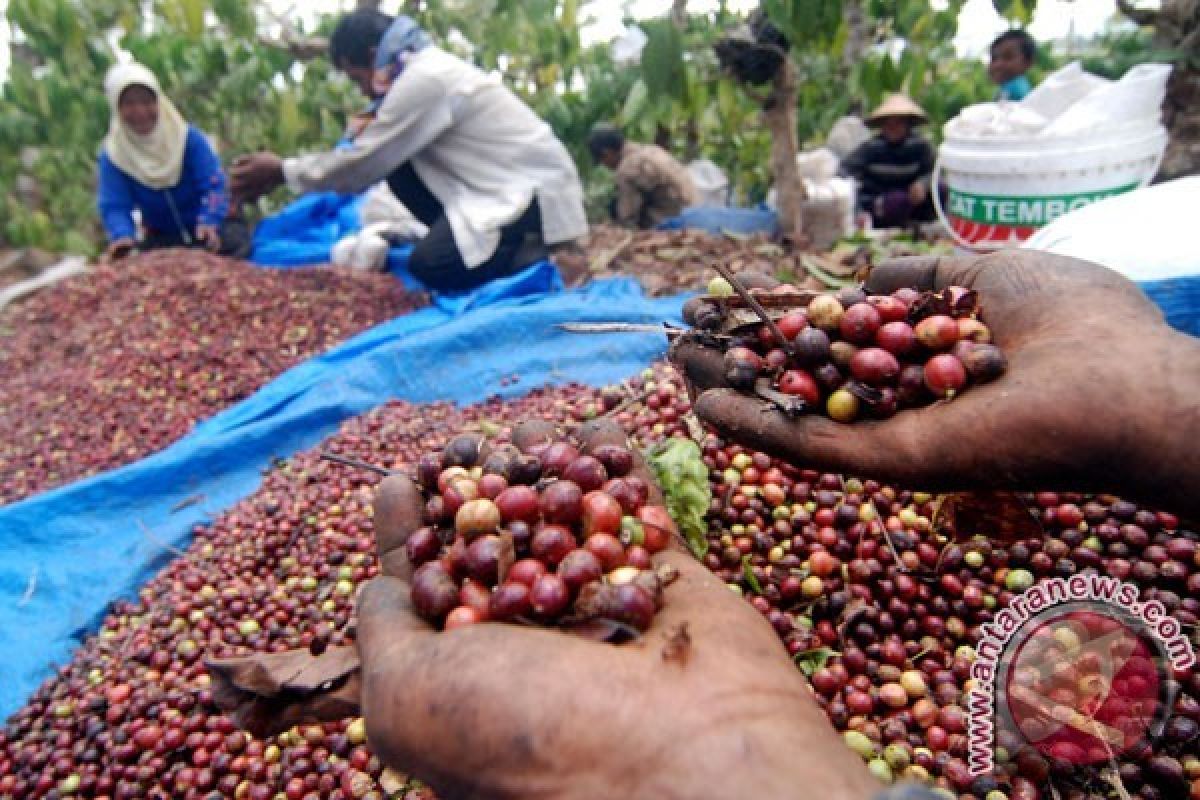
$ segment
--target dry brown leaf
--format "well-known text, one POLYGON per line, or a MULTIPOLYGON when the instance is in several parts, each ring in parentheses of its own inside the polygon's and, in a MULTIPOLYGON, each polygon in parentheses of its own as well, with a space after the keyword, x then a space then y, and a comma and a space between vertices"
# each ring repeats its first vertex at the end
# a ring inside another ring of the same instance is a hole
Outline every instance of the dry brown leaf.
POLYGON ((315 657, 306 649, 206 661, 206 665, 212 680, 213 702, 241 727, 258 736, 273 735, 300 723, 334 721, 356 715, 359 711, 360 665, 357 649, 353 647, 337 647, 315 657))
POLYGON ((937 498, 932 521, 935 530, 959 542, 980 534, 991 540, 1005 542, 1028 538, 1042 538, 1045 534, 1041 523, 1018 494, 1011 492, 974 492, 942 495, 937 498))

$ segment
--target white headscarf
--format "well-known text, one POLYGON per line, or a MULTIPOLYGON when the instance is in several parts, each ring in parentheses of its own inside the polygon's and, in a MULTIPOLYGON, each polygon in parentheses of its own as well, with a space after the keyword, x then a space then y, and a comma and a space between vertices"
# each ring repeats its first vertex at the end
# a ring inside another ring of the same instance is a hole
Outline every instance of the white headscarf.
POLYGON ((181 178, 188 131, 188 125, 174 105, 162 92, 156 77, 149 69, 138 63, 118 64, 110 69, 105 79, 105 91, 110 105, 111 119, 109 132, 105 140, 105 150, 115 166, 142 184, 155 189, 164 189, 176 186, 181 178), (146 135, 138 135, 121 121, 118 105, 122 92, 133 85, 143 86, 154 92, 158 101, 158 121, 153 131, 146 135))

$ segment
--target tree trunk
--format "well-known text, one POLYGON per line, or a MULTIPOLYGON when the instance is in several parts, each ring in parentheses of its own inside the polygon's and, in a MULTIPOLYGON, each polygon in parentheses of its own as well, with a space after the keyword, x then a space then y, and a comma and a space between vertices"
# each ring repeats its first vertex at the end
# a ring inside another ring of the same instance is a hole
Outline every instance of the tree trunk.
POLYGON ((1158 174, 1158 180, 1168 180, 1189 175, 1200 174, 1200 71, 1186 63, 1177 65, 1168 83, 1167 92, 1164 102, 1164 119, 1169 135, 1167 150, 1158 174))
POLYGON ((1172 49, 1180 54, 1168 85, 1164 105, 1164 121, 1169 133, 1168 147, 1158 177, 1160 181, 1190 175, 1200 174, 1200 70, 1197 63, 1200 58, 1200 0, 1164 0, 1155 27, 1155 47, 1162 49, 1172 49))
POLYGON ((1200 69, 1196 66, 1200 55, 1200 0, 1164 0, 1157 11, 1136 8, 1127 0, 1119 0, 1118 6, 1125 15, 1140 25, 1153 25, 1155 30, 1153 44, 1156 49, 1173 51, 1179 54, 1167 87, 1163 108, 1163 119, 1169 135, 1168 145, 1157 179, 1161 181, 1200 173, 1200 69))
POLYGON ((855 64, 859 63, 865 55, 870 42, 867 14, 864 5, 866 0, 843 0, 843 18, 847 34, 842 55, 842 67, 843 73, 848 75, 855 64))
POLYGON ((681 32, 686 28, 687 18, 687 0, 673 0, 672 7, 670 13, 670 18, 674 26, 681 32))
MULTIPOLYGON (((700 138, 698 122, 695 115, 688 114, 685 121, 685 131, 684 158, 685 162, 691 162, 699 156, 700 148, 700 138)), ((687 25, 687 0, 673 0, 670 16, 673 26, 680 32, 681 36, 685 33, 687 25)))
POLYGON ((803 230, 803 202, 805 198, 805 188, 799 177, 796 161, 797 152, 796 121, 796 85, 795 68, 790 58, 786 58, 776 76, 773 91, 764 109, 764 120, 772 139, 771 161, 781 236, 784 241, 799 246, 806 246, 803 230))

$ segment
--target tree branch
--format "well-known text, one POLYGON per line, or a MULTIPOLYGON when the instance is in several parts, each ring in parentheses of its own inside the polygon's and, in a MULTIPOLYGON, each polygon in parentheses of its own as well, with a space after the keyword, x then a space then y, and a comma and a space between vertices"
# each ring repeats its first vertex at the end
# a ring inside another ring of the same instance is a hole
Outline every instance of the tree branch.
POLYGON ((1130 0, 1117 0, 1117 6, 1119 11, 1126 17, 1135 23, 1141 26, 1148 26, 1155 25, 1160 15, 1159 12, 1149 9, 1143 9, 1135 7, 1130 0))
POLYGON ((803 211, 802 205, 805 198, 805 187, 799 176, 796 160, 798 146, 796 135, 796 85, 795 68, 790 59, 785 57, 775 78, 769 102, 764 107, 763 118, 771 136, 771 165, 777 196, 777 204, 781 238, 790 244, 804 246, 803 211))
POLYGON ((678 30, 682 31, 686 28, 687 22, 687 0, 674 0, 669 16, 673 24, 678 30))
MULTIPOLYGON (((271 21, 280 28, 280 38, 274 39, 260 36, 260 43, 267 47, 284 50, 299 60, 310 60, 325 55, 328 51, 329 44, 326 38, 318 36, 308 36, 299 31, 289 18, 274 11, 266 10, 271 21)), ((360 8, 364 5, 360 0, 360 8)), ((379 6, 377 1, 374 6, 379 6)))

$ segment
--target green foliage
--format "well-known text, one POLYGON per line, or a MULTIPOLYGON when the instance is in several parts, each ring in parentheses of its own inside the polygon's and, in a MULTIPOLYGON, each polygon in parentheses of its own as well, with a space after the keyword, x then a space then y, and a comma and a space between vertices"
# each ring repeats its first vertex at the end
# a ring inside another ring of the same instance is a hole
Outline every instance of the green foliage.
POLYGON ((702 558, 707 551, 707 526, 706 517, 712 498, 707 469, 699 446, 689 439, 671 438, 659 445, 649 454, 648 461, 664 494, 667 509, 681 530, 697 558, 702 558))
MULTIPOLYGON (((943 10, 934 10, 928 0, 863 0, 865 39, 863 52, 847 53, 850 36, 844 16, 848 3, 841 0, 767 0, 762 4, 774 24, 789 37, 798 77, 797 134, 802 147, 819 145, 834 122, 848 113, 865 114, 889 92, 906 91, 931 115, 930 133, 936 138, 943 124, 967 104, 989 98, 993 92, 982 62, 958 60, 952 45, 963 0, 951 0, 943 10)), ((664 20, 641 24, 649 39, 643 57, 642 76, 657 75, 654 86, 646 77, 630 86, 619 117, 628 135, 644 140, 657 139, 679 155, 708 157, 728 172, 738 202, 753 203, 763 199, 770 184, 769 165, 770 140, 760 121, 760 97, 753 96, 721 74, 710 53, 713 42, 736 23, 727 13, 691 16, 683 36, 683 53, 676 54, 672 42, 660 33, 670 25, 664 20), (679 65, 686 79, 672 91, 662 90, 663 75, 676 74, 679 65)))
POLYGON ((757 595, 763 595, 763 589, 753 570, 752 560, 750 555, 745 555, 742 559, 742 579, 746 584, 750 591, 757 595))
POLYGON ((684 58, 682 33, 667 19, 649 21, 642 25, 648 39, 641 58, 641 80, 649 97, 654 98, 665 96, 678 100, 686 104, 688 92, 687 72, 684 58))
POLYGON ((1147 27, 1107 32, 1093 41, 1079 57, 1084 68, 1090 72, 1112 79, 1117 79, 1134 66, 1150 62, 1183 62, 1183 54, 1177 51, 1156 49, 1153 43, 1153 31, 1147 27))
POLYGON ((712 47, 716 40, 738 21, 722 9, 714 13, 690 15, 684 28, 677 28, 668 19, 643 21, 639 24, 648 36, 639 71, 625 70, 638 76, 628 87, 616 118, 631 138, 659 143, 686 161, 699 157, 709 158, 727 171, 739 202, 754 203, 764 198, 769 187, 769 136, 759 121, 760 107, 756 99, 739 90, 734 82, 720 72, 712 47))
POLYGON ((1031 23, 1037 0, 992 0, 995 9, 1002 17, 1025 27, 1031 23))
POLYGON ((841 653, 828 647, 820 647, 799 652, 793 658, 796 664, 806 676, 811 678, 816 671, 825 667, 831 658, 841 655, 841 653))
POLYGON ((0 103, 0 150, 15 157, 0 159, 0 182, 4 239, 9 245, 94 253, 103 239, 94 205, 96 158, 110 121, 102 85, 105 72, 117 60, 111 40, 152 69, 185 118, 212 136, 224 160, 261 148, 286 152, 333 143, 341 132, 345 112, 362 101, 347 82, 330 80, 330 69, 322 59, 302 65, 286 50, 261 43, 253 4, 237 0, 156 0, 145 20, 141 3, 129 0, 11 0, 7 12, 15 37, 32 57, 14 57, 0 103), (36 187, 32 198, 14 191, 21 174, 36 187))
POLYGON ((834 39, 842 26, 843 6, 841 0, 763 0, 762 7, 774 25, 787 36, 794 49, 804 51, 814 48, 827 48, 834 39))
MULTIPOLYGON (((286 153, 327 146, 341 135, 346 113, 359 106, 362 97, 322 59, 301 62, 285 48, 264 41, 262 2, 241 0, 10 0, 6 11, 17 47, 0 102, 0 235, 11 245, 94 252, 102 238, 94 207, 95 158, 109 123, 102 78, 117 57, 114 44, 149 65, 187 119, 214 138, 224 161, 260 148, 286 153)), ((742 21, 721 4, 716 11, 687 15, 680 26, 666 18, 639 22, 649 38, 639 67, 614 64, 607 45, 582 46, 579 35, 587 0, 425 0, 415 16, 441 43, 485 69, 495 70, 551 126, 579 164, 591 218, 602 216, 611 188, 611 175, 592 164, 586 150, 586 135, 597 122, 618 122, 630 138, 662 144, 682 159, 709 158, 726 171, 739 204, 760 202, 769 187, 770 138, 760 119, 761 100, 722 74, 712 49, 717 39, 742 21)), ((958 60, 951 44, 964 0, 950 0, 938 11, 929 0, 764 0, 764 9, 790 40, 798 77, 797 134, 802 147, 818 145, 839 116, 868 112, 888 91, 907 91, 930 115, 929 135, 936 140, 944 123, 967 104, 988 99, 995 93, 982 62, 958 60), (853 9, 861 9, 861 27, 850 30, 853 9)), ((1152 50, 1148 30, 1107 34, 1082 56, 1087 69, 1115 78, 1137 63, 1182 57, 1152 50)), ((1028 21, 1036 0, 993 0, 1001 13, 1014 22, 1028 21)), ((1046 74, 1062 61, 1042 47, 1032 77, 1046 74)), ((320 20, 317 31, 328 35, 333 19, 320 20)))
POLYGON ((958 60, 952 45, 963 0, 952 0, 942 11, 934 10, 926 0, 869 0, 865 5, 867 39, 864 53, 846 53, 847 37, 841 34, 826 46, 793 51, 803 83, 799 88, 798 132, 800 141, 811 146, 820 142, 835 120, 848 113, 866 114, 890 92, 907 92, 930 116, 929 134, 936 139, 943 124, 966 105, 988 98, 994 92, 982 62, 958 60))

